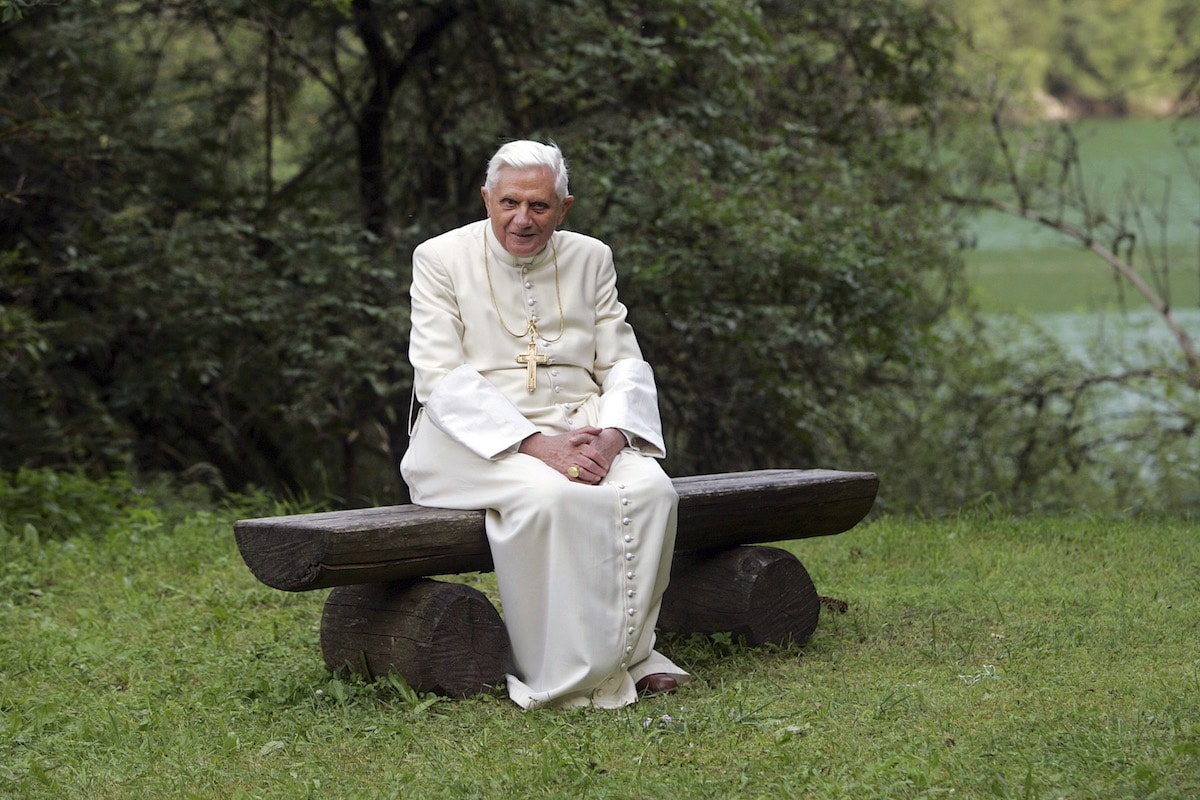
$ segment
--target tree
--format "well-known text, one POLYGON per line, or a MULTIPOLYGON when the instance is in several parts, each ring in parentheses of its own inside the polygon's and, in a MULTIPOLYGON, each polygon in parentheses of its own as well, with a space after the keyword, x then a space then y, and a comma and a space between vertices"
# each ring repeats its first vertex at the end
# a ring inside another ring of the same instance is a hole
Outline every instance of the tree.
MULTIPOLYGON (((263 6, 251 6, 248 19, 233 18, 205 4, 146 3, 117 12, 76 5, 40 12, 5 30, 7 67, 3 186, 4 286, 38 346, 23 349, 5 375, 4 404, 15 412, 3 429, 4 465, 84 463, 93 467, 184 470, 200 465, 232 488, 258 483, 277 488, 355 498, 363 486, 355 466, 364 454, 381 453, 390 461, 388 437, 402 433, 408 383, 403 355, 403 267, 394 259, 374 258, 373 242, 352 213, 339 220, 336 199, 350 180, 296 178, 276 184, 265 168, 263 89, 263 6)), ((282 82, 268 92, 274 103, 301 102, 299 86, 282 82)), ((304 166, 312 176, 329 170, 324 151, 304 166)))
POLYGON ((1117 0, 950 0, 946 3, 970 34, 971 48, 964 53, 964 65, 981 58, 987 71, 995 63, 1003 63, 1016 73, 1016 81, 1023 92, 1051 98, 1071 114, 1164 114, 1173 106, 1183 86, 1177 71, 1195 56, 1177 36, 1179 19, 1196 13, 1190 0, 1145 0, 1135 3, 1117 0))
POLYGON ((952 112, 952 29, 935 8, 899 0, 838 3, 664 2, 307 2, 280 0, 226 4, 148 1, 103 10, 80 4, 40 10, 0 30, 5 62, 0 221, 10 323, 33 345, 7 351, 6 402, 26 410, 23 429, 0 424, 5 464, 131 462, 142 470, 210 465, 234 489, 253 482, 361 502, 396 494, 395 460, 403 448, 409 381, 404 349, 408 255, 419 240, 480 214, 478 190, 486 158, 504 137, 555 138, 571 158, 577 202, 568 223, 613 244, 624 296, 659 376, 676 474, 751 466, 835 463, 856 467, 875 412, 897 392, 915 392, 919 365, 939 357, 931 331, 960 289, 938 192, 937 141, 952 112))

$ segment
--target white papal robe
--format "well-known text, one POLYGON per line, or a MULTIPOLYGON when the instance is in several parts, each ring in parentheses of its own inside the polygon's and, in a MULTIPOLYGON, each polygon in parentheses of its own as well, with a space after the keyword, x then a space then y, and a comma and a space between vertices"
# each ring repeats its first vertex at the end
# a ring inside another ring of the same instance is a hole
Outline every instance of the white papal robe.
POLYGON ((541 705, 619 707, 636 701, 635 681, 652 673, 668 673, 684 683, 688 674, 654 649, 654 628, 668 580, 675 536, 677 495, 657 460, 665 454, 653 375, 641 352, 617 295, 612 253, 600 240, 559 230, 544 250, 533 258, 516 258, 502 248, 485 219, 426 241, 414 251, 410 350, 417 399, 422 403, 401 468, 414 502, 430 506, 486 510, 486 526, 515 664, 507 680, 510 698, 525 709, 541 705), (541 461, 517 451, 522 440, 538 431, 551 435, 588 425, 621 429, 629 442, 597 487, 573 482, 541 461), (522 331, 531 316, 539 327, 538 349, 548 360, 536 370, 536 391, 527 390, 527 368, 515 359, 527 351, 528 339, 505 331, 522 331))

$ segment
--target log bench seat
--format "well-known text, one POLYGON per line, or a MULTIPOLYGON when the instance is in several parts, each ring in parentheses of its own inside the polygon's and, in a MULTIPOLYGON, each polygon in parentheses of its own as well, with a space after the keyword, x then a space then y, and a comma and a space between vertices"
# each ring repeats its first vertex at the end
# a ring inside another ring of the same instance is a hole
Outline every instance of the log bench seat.
MULTIPOLYGON (((482 512, 399 505, 383 507, 240 520, 233 527, 239 551, 253 574, 266 585, 289 592, 333 588, 325 602, 321 625, 321 652, 331 671, 345 666, 370 676, 398 672, 413 689, 463 697, 500 683, 509 667, 509 643, 500 614, 483 593, 463 583, 432 580, 433 576, 493 570, 482 512)), ((817 625, 821 600, 803 565, 788 551, 760 544, 836 534, 849 530, 866 516, 875 501, 879 480, 873 472, 782 469, 683 477, 672 480, 679 496, 679 523, 671 578, 659 619, 659 630, 683 633, 729 633, 751 645, 806 641, 817 625)))

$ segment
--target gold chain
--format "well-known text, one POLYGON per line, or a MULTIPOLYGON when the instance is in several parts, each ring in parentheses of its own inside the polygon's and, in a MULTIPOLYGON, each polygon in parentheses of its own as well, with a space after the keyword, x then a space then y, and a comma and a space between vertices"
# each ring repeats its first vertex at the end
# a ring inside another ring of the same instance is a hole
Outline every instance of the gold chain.
POLYGON ((485 228, 483 240, 484 262, 491 299, 502 328, 510 335, 519 338, 529 335, 532 342, 533 336, 539 336, 547 344, 556 342, 563 337, 565 329, 565 317, 561 297, 559 267, 557 257, 557 252, 552 235, 550 242, 555 272, 555 282, 556 294, 560 315, 560 328, 558 334, 552 339, 546 339, 538 330, 535 322, 530 315, 527 321, 527 328, 522 332, 516 332, 508 327, 499 308, 491 276, 488 255, 489 246, 485 228))

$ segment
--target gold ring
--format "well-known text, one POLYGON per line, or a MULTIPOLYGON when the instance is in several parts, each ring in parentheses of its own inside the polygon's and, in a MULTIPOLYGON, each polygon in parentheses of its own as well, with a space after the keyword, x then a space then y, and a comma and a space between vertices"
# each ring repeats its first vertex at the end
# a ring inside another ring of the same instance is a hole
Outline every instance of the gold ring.
POLYGON ((573 464, 567 468, 566 473, 570 478, 574 479, 579 477, 580 473, 580 469, 577 464, 573 464))

